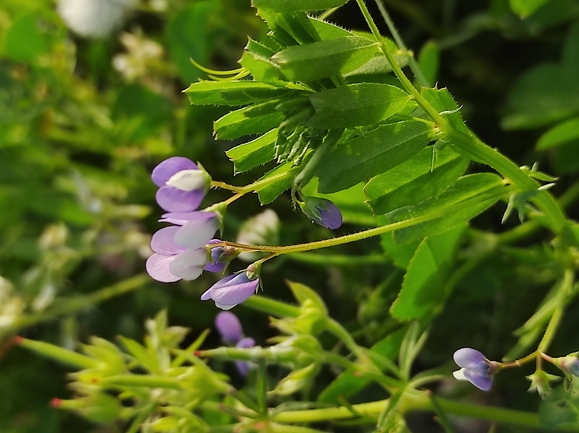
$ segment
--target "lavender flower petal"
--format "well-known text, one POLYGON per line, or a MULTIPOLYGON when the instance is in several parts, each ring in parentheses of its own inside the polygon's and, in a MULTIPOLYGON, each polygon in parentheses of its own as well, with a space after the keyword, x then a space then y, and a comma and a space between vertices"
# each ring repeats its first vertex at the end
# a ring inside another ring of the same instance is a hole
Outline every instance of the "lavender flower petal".
POLYGON ((155 253, 147 259, 146 264, 146 270, 149 275, 157 281, 167 283, 175 282, 180 280, 181 278, 174 275, 170 270, 170 266, 171 262, 175 259, 175 255, 166 255, 155 253))
POLYGON ((231 275, 219 281, 201 295, 201 299, 204 300, 213 299, 217 307, 227 311, 247 299, 255 293, 259 283, 259 279, 249 280, 245 272, 235 275, 231 275))
POLYGON ((454 353, 453 358, 456 364, 459 366, 467 369, 476 368, 481 365, 486 365, 487 360, 485 356, 480 352, 474 349, 470 348, 461 348, 454 353))
POLYGON ((475 386, 483 391, 487 391, 491 389, 492 383, 492 377, 487 375, 486 372, 489 368, 487 367, 484 372, 469 369, 465 369, 463 373, 466 379, 475 386))
POLYGON ((154 252, 166 255, 172 255, 176 254, 185 250, 185 248, 178 246, 174 241, 174 237, 176 233, 179 229, 179 227, 166 227, 159 230, 152 236, 151 243, 151 248, 154 252))
POLYGON ((160 207, 166 211, 171 212, 189 212, 197 209, 201 203, 204 197, 204 191, 202 190, 183 191, 171 186, 163 186, 156 192, 156 200, 160 207))
POLYGON ((216 315, 215 324, 217 329, 223 340, 229 344, 235 344, 241 341, 243 337, 243 332, 241 324, 238 319, 236 315, 227 311, 223 311, 216 315))

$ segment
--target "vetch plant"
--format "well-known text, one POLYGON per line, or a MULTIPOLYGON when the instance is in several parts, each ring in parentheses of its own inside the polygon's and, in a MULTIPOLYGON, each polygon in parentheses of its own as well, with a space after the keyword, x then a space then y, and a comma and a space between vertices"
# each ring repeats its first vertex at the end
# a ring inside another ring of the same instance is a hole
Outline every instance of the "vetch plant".
MULTIPOLYGON (((115 423, 127 433, 167 431, 209 433, 247 431, 295 433, 334 432, 342 421, 354 432, 410 432, 413 412, 431 411, 446 432, 458 431, 449 414, 531 429, 579 430, 579 364, 577 353, 554 357, 578 348, 564 338, 566 329, 575 329, 572 313, 578 290, 579 225, 564 212, 578 198, 579 190, 571 178, 560 179, 513 162, 496 143, 485 144, 462 118, 462 101, 456 102, 449 89, 436 85, 439 45, 429 42, 418 55, 408 50, 381 1, 375 1, 392 38, 382 34, 363 0, 253 0, 253 6, 266 28, 259 41, 249 38, 236 70, 218 71, 201 66, 209 57, 192 61, 209 79, 195 81, 184 91, 200 119, 203 106, 220 106, 220 117, 213 122, 214 137, 221 142, 237 141, 226 153, 244 184, 214 179, 222 170, 209 166, 213 154, 202 147, 189 148, 187 123, 193 120, 179 111, 177 124, 165 131, 180 152, 193 152, 208 168, 183 156, 170 156, 151 170, 163 226, 153 234, 145 270, 154 281, 170 283, 182 280, 180 290, 165 290, 181 321, 190 320, 191 329, 170 325, 165 310, 146 322, 143 342, 119 336, 120 346, 96 337, 74 350, 20 336, 9 343, 71 366, 70 386, 75 396, 58 395, 51 406, 76 412, 95 423, 115 423), (539 411, 515 409, 500 395, 527 391, 519 384, 511 384, 501 370, 532 366, 529 391, 538 391, 539 411), (214 322, 224 344, 206 339, 215 310, 210 299, 218 309, 246 308, 267 315, 272 329, 260 330, 258 322, 245 322, 247 337, 233 312, 217 313, 214 322), (327 20, 345 4, 357 6, 370 31, 351 31, 327 20), (488 391, 483 404, 453 396, 454 378, 472 383, 464 392, 488 391), (231 379, 217 369, 221 361, 234 362, 242 376, 231 379), (267 208, 259 214, 250 207, 254 199, 267 208), (491 361, 479 350, 462 346, 473 344, 500 361, 491 361), (516 207, 520 223, 506 219, 516 207), (487 338, 485 324, 493 327, 493 339, 487 338), (494 206, 484 220, 471 221, 494 206), (238 266, 237 256, 252 262, 238 266), (237 241, 228 240, 231 232, 239 233, 237 241), (452 374, 451 359, 461 368, 452 374)), ((560 65, 547 65, 520 80, 507 105, 518 110, 507 118, 506 127, 560 124, 552 127, 539 142, 538 151, 556 149, 550 158, 571 173, 568 149, 576 140, 578 105, 563 98, 577 86, 579 26, 570 28, 560 65), (536 79, 547 76, 545 93, 537 95, 536 79), (555 107, 543 106, 553 100, 563 101, 555 107)), ((55 303, 52 310, 42 311, 56 286, 72 275, 63 242, 56 243, 25 281, 27 292, 17 295, 7 289, 3 295, 11 307, 0 322, 7 337, 25 326, 81 311, 86 302, 55 303), (37 311, 27 312, 23 300, 34 295, 37 311)), ((208 22, 229 8, 212 10, 214 2, 198 2, 168 25, 168 37, 181 41, 180 23, 208 22)), ((524 7, 512 3, 511 9, 521 18, 548 10, 528 25, 528 35, 554 18, 550 2, 524 7)), ((115 123, 148 102, 156 113, 155 96, 145 92, 125 106, 121 97, 115 106, 115 123)), ((142 279, 104 288, 90 300, 93 304, 153 282, 142 279)), ((129 144, 148 124, 137 117, 116 132, 129 144)), ((439 41, 444 49, 465 39, 466 32, 439 41)), ((507 24, 518 17, 501 20, 495 7, 486 19, 507 24)), ((153 141, 143 144, 156 158, 162 153, 153 141)), ((424 6, 422 24, 431 28, 429 6, 424 6)), ((173 53, 193 52, 187 40, 173 53)), ((54 138, 66 142, 67 125, 54 138)), ((455 28, 450 12, 443 30, 455 28)))

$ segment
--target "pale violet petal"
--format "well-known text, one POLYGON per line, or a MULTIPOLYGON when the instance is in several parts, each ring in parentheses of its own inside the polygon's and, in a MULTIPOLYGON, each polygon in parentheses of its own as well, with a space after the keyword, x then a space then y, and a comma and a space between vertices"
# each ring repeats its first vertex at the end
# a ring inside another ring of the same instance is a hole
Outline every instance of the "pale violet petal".
POLYGON ((158 281, 167 283, 179 281, 182 278, 173 274, 170 270, 170 265, 175 258, 175 255, 165 255, 156 253, 150 256, 146 262, 146 270, 149 275, 154 279, 158 281))
POLYGON ((154 233, 151 240, 151 248, 154 252, 166 255, 172 255, 176 254, 185 250, 184 248, 177 245, 174 241, 174 237, 176 233, 180 228, 172 226, 163 228, 154 233))
POLYGON ((199 167, 188 158, 175 156, 176 157, 171 157, 163 161, 154 168, 151 176, 154 183, 160 187, 164 186, 169 179, 177 172, 185 170, 195 170, 199 167))

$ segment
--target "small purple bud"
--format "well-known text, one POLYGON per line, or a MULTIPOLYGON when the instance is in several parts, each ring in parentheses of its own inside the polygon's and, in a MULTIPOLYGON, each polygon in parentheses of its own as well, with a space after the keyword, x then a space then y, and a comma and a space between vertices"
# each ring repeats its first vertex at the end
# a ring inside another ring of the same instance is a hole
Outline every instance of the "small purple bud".
POLYGON ((215 319, 215 325, 219 333, 224 341, 228 344, 233 345, 239 343, 243 338, 243 332, 241 324, 238 319, 236 315, 228 311, 223 311, 218 313, 215 319))
MULTIPOLYGON (((243 361, 235 361, 235 364, 238 371, 242 376, 247 376, 248 372, 252 365, 252 363, 243 361)), ((237 348, 242 348, 242 349, 254 347, 255 343, 254 338, 247 337, 240 340, 236 345, 237 348)))
MULTIPOLYGON (((222 272, 225 268, 227 264, 227 260, 221 260, 223 256, 227 255, 226 250, 222 247, 215 247, 210 250, 210 261, 206 264, 205 269, 210 272, 217 273, 222 272)), ((213 239, 208 243, 209 245, 221 242, 221 240, 217 239, 213 239)))
POLYGON ((461 367, 461 369, 453 373, 454 377, 459 380, 466 380, 478 388, 484 391, 490 390, 492 383, 493 363, 486 358, 481 352, 471 348, 461 348, 454 353, 453 358, 456 364, 461 367))
POLYGON ((212 299, 217 307, 224 310, 228 310, 247 299, 256 292, 259 282, 258 278, 252 280, 248 278, 246 272, 231 275, 220 280, 201 295, 201 300, 207 300, 212 299))
POLYGON ((575 376, 579 376, 579 359, 577 356, 579 353, 575 352, 568 355, 564 357, 556 358, 552 359, 553 364, 562 370, 567 373, 575 376))
POLYGON ((323 198, 313 197, 303 197, 303 202, 297 201, 304 214, 314 222, 319 225, 333 230, 339 228, 342 224, 342 215, 338 207, 331 201, 323 198))

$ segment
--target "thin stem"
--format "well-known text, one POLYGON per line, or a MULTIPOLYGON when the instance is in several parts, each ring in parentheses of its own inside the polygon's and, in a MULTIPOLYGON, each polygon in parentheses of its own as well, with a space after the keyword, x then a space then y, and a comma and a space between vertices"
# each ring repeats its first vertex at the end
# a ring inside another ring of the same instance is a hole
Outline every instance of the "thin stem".
POLYGON ((400 49, 409 53, 410 54, 409 65, 420 86, 428 87, 431 85, 427 80, 416 61, 412 52, 408 50, 398 32, 396 27, 390 17, 386 9, 383 4, 382 0, 375 0, 380 12, 390 31, 396 43, 400 49))
POLYGON ((566 296, 570 291, 573 285, 574 273, 572 269, 566 269, 564 274, 563 281, 560 291, 560 300, 550 320, 544 335, 539 344, 537 351, 541 353, 546 351, 555 335, 555 333, 560 323, 565 306, 565 300, 566 296))
MULTIPOLYGON (((228 246, 240 249, 246 251, 257 251, 275 253, 280 255, 284 254, 304 252, 318 249, 331 247, 365 239, 404 228, 413 226, 439 218, 465 209, 473 205, 471 200, 467 200, 439 209, 430 213, 405 220, 369 229, 355 233, 334 238, 288 246, 273 246, 241 244, 227 241, 211 244, 210 247, 219 247, 228 246)), ((477 203, 484 199, 480 196, 476 198, 477 203)))

